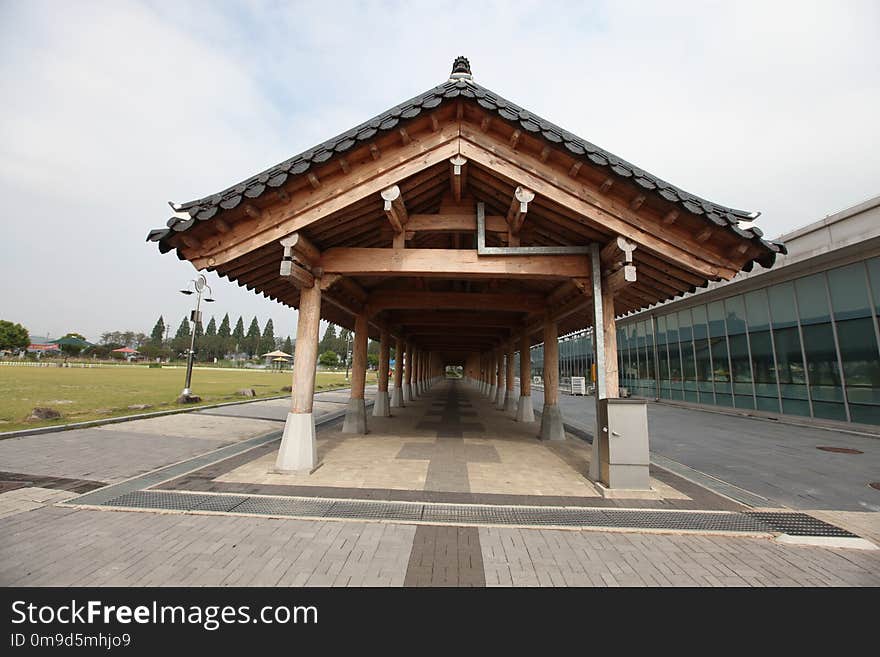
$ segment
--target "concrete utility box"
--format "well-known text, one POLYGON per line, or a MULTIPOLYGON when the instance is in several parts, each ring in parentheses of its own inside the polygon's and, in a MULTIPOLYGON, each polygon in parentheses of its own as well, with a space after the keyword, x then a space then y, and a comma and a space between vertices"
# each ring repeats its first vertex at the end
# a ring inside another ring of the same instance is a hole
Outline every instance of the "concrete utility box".
POLYGON ((598 404, 600 435, 600 478, 610 489, 650 490, 649 468, 649 446, 647 416, 647 404, 646 400, 618 399, 600 399, 598 404))

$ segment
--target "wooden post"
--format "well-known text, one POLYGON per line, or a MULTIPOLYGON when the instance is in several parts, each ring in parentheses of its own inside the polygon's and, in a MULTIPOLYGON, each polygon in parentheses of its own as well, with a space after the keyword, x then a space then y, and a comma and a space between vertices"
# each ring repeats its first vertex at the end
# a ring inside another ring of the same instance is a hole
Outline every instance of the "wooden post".
POLYGON ((603 276, 602 283, 602 314, 604 333, 605 357, 606 389, 607 398, 619 398, 619 382, 618 359, 615 312, 615 303, 614 292, 610 287, 607 281, 603 276))
POLYGON ((490 401, 494 402, 497 392, 497 379, 496 375, 497 369, 497 356, 494 350, 487 353, 487 376, 488 384, 487 395, 490 401))
POLYGON ((505 358, 505 353, 503 348, 499 348, 497 351, 497 372, 496 376, 497 386, 496 395, 494 402, 497 410, 503 410, 505 401, 505 380, 504 376, 505 358))
POLYGON ((402 390, 403 382, 404 348, 403 338, 399 337, 396 339, 395 350, 394 387, 391 395, 390 408, 396 408, 403 407, 404 403, 402 390))
POLYGON ((515 359, 514 342, 512 339, 507 346, 507 354, 506 359, 507 363, 506 376, 506 383, 504 412, 515 413, 517 408, 517 399, 514 392, 515 378, 514 363, 515 359))
POLYGON ((373 417, 390 417, 390 403, 388 390, 389 384, 390 336, 388 330, 383 328, 380 332, 380 349, 378 371, 378 388, 376 400, 373 409, 373 417))
POLYGON ((309 288, 302 288, 300 292, 300 302, 297 329, 297 349, 294 360, 293 377, 292 408, 287 417, 279 451, 276 460, 276 470, 280 472, 311 472, 318 466, 315 438, 315 426, 312 411, 317 360, 318 336, 320 320, 321 290, 319 284, 309 288))
POLYGON ((534 417, 533 405, 531 398, 531 373, 530 350, 530 340, 528 335, 524 333, 521 337, 520 342, 520 396, 517 405, 516 420, 522 422, 534 422, 534 417))
POLYGON ((351 395, 343 424, 342 433, 348 433, 364 434, 367 432, 365 402, 364 395, 367 357, 368 319, 367 315, 362 313, 355 317, 355 330, 353 342, 353 350, 351 380, 351 395))
POLYGON ((405 345, 405 361, 404 365, 405 369, 405 381, 403 389, 403 396, 404 402, 413 401, 412 387, 413 362, 413 346, 411 342, 407 342, 405 345))
POLYGON ((543 335, 544 339, 544 403, 541 420, 541 438, 545 440, 565 440, 564 428, 561 411, 558 404, 559 382, 558 359, 558 336, 557 325, 548 314, 545 319, 543 335))

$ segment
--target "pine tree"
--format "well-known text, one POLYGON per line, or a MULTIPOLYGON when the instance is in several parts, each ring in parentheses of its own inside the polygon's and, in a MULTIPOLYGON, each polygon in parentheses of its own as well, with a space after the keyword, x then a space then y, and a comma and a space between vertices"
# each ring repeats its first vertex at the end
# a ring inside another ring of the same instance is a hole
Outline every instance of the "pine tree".
POLYGON ((245 337, 243 319, 240 315, 236 324, 232 334, 231 347, 233 349, 238 353, 244 351, 246 347, 244 337, 245 337))
POLYGON ((319 344, 319 353, 329 350, 335 351, 337 347, 337 342, 336 328, 334 324, 329 324, 319 344))
POLYGON ((275 350, 276 348, 274 333, 273 319, 269 318, 264 328, 260 342, 259 351, 260 354, 268 353, 275 350))
POLYGON ((215 318, 212 316, 205 331, 205 336, 202 342, 203 347, 202 350, 207 359, 211 360, 217 355, 218 347, 218 342, 216 324, 215 318))
POLYGON ((341 328, 337 340, 335 351, 339 354, 344 364, 349 353, 352 349, 353 341, 352 333, 349 329, 341 328))
POLYGON ((161 348, 163 346, 165 334, 165 325, 163 317, 161 315, 157 321, 153 329, 152 329, 150 341, 152 345, 157 348, 161 348))
POLYGON ((224 316, 218 329, 217 336, 217 344, 216 349, 218 358, 223 358, 231 350, 231 334, 229 317, 227 312, 224 316))
POLYGON ((259 349, 261 336, 259 325, 255 316, 250 325, 244 340, 249 358, 253 358, 259 349))
POLYGON ((191 333, 189 321, 187 317, 184 317, 179 326, 172 342, 172 348, 177 353, 181 353, 185 352, 189 349, 191 333))
POLYGON ((293 348, 292 341, 289 335, 284 341, 281 350, 289 355, 293 355, 293 348))

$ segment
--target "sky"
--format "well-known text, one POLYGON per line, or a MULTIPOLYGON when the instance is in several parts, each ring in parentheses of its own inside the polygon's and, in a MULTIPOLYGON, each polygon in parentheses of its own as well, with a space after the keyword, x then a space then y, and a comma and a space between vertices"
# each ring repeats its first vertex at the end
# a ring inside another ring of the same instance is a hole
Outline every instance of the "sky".
MULTIPOLYGON (((722 204, 763 212, 758 224, 770 238, 880 194, 880 2, 772 2, 726 1, 490 2, 329 2, 87 1, 0 0, 0 193, 3 197, 0 318, 24 324, 34 335, 56 337, 73 330, 95 341, 104 331, 150 331, 160 313, 176 328, 193 301, 177 292, 198 274, 190 265, 144 241, 149 229, 163 226, 170 215, 167 201, 182 202, 212 194, 310 147, 446 80, 455 55, 467 55, 478 83, 684 189, 722 204)), ((295 335, 296 312, 209 273, 215 303, 206 309, 218 316, 272 318, 276 336, 295 335)))

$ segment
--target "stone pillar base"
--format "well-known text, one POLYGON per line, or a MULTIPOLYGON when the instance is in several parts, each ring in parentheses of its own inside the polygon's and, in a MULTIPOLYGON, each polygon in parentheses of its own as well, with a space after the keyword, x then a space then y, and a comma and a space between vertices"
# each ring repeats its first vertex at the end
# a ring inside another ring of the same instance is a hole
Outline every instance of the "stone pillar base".
POLYGON ((565 440, 565 434, 561 410, 558 405, 544 405, 542 412, 540 436, 541 440, 565 440))
POLYGON ((365 400, 361 399, 351 398, 348 403, 341 433, 362 434, 367 434, 365 400))
POLYGON ((516 413, 516 421, 521 422, 534 422, 535 418, 531 396, 520 396, 517 406, 516 413))
POLYGON ((378 391, 374 405, 372 415, 375 417, 390 417, 390 405, 389 396, 387 391, 378 391))
POLYGON ((413 400, 412 393, 411 384, 407 383, 404 383, 402 388, 403 400, 404 402, 408 402, 413 400))
POLYGON ((494 384, 490 384, 488 391, 488 395, 487 395, 489 399, 494 401, 495 398, 497 393, 496 388, 494 384))
POLYGON ((504 412, 514 414, 517 410, 517 401, 513 394, 510 391, 505 398, 504 412))
POLYGON ((402 388, 398 387, 394 387, 391 394, 390 401, 390 408, 396 408, 403 407, 402 388))
POLYGON ((496 410, 504 410, 505 406, 505 401, 506 395, 505 390, 502 386, 497 392, 495 402, 495 406, 496 410))
POLYGON ((276 460, 275 471, 283 473, 302 472, 310 473, 318 466, 315 433, 315 425, 312 413, 288 413, 278 454, 276 460))

